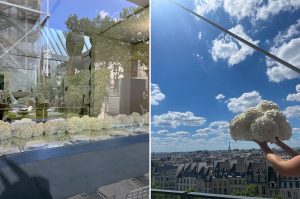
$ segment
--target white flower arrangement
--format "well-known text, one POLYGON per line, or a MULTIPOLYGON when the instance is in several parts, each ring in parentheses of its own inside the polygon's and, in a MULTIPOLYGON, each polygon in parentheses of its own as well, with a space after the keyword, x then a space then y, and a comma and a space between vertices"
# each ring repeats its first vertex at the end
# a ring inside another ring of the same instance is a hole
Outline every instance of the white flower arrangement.
POLYGON ((60 134, 64 134, 66 132, 67 128, 67 124, 66 120, 62 118, 57 118, 59 119, 55 119, 47 121, 44 125, 45 130, 45 134, 47 135, 60 134))
POLYGON ((143 125, 144 121, 143 122, 143 117, 138 113, 135 112, 131 114, 131 116, 133 119, 133 124, 139 126, 143 125))
POLYGON ((32 125, 32 136, 39 136, 43 135, 45 131, 44 127, 44 123, 40 122, 41 123, 37 123, 33 122, 32 125))
POLYGON ((89 120, 89 130, 92 131, 101 131, 99 130, 103 129, 103 121, 95 117, 91 117, 89 120))
POLYGON ((12 137, 12 132, 10 123, 2 121, 1 119, 0 121, 0 140, 5 140, 12 137))
POLYGON ((110 116, 106 114, 105 113, 104 118, 103 120, 99 120, 101 121, 103 125, 103 129, 110 129, 114 128, 115 121, 114 123, 114 117, 110 116))
POLYGON ((82 118, 77 117, 73 117, 68 119, 67 120, 67 129, 69 133, 74 134, 79 133, 83 133, 85 129, 85 125, 87 124, 84 124, 84 120, 80 119, 82 118))
POLYGON ((282 140, 286 140, 290 139, 292 130, 289 123, 286 118, 283 114, 279 109, 278 105, 270 101, 262 100, 256 107, 250 108, 235 117, 230 123, 230 131, 231 137, 235 140, 256 140, 262 142, 264 141, 274 143, 276 136, 282 140))
POLYGON ((23 138, 30 138, 34 135, 33 134, 34 127, 36 123, 34 122, 30 119, 24 118, 25 119, 18 120, 12 123, 11 125, 12 129, 12 133, 14 137, 23 138))
POLYGON ((125 127, 130 125, 130 120, 129 120, 127 115, 123 114, 118 114, 120 115, 116 115, 114 118, 115 122, 115 127, 125 127))

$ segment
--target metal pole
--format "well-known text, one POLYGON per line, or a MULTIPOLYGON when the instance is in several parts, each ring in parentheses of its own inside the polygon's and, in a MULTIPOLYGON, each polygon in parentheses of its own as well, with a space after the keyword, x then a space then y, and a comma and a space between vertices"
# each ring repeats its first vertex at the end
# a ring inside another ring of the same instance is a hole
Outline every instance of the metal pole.
POLYGON ((172 3, 186 11, 210 24, 222 31, 228 34, 236 39, 252 48, 261 52, 270 58, 273 59, 283 65, 298 73, 300 73, 300 68, 296 67, 293 65, 281 59, 265 50, 251 43, 235 34, 226 29, 210 20, 200 15, 195 12, 176 2, 172 0, 168 0, 172 3))
POLYGON ((47 15, 49 14, 47 13, 45 13, 38 10, 33 9, 23 6, 22 6, 15 4, 3 1, 0 1, 0 5, 1 4, 13 7, 24 10, 40 14, 47 15))

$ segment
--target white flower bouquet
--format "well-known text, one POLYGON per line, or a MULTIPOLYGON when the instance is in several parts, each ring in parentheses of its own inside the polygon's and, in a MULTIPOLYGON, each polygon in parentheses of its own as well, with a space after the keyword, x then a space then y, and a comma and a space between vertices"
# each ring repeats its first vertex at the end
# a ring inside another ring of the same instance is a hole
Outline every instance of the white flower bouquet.
POLYGON ((261 142, 265 141, 273 143, 276 141, 275 138, 276 136, 282 140, 286 140, 290 139, 292 130, 289 123, 286 118, 283 114, 279 109, 278 105, 270 101, 262 100, 256 107, 250 108, 235 117, 230 123, 230 131, 231 137, 235 140, 255 140, 261 142))

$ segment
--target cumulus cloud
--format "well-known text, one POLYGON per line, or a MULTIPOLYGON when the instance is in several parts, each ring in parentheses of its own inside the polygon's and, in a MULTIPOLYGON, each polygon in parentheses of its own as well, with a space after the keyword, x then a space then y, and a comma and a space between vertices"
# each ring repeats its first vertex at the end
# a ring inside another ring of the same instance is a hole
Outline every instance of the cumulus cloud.
POLYGON ((281 12, 284 11, 295 11, 295 10, 300 8, 300 1, 290 0, 275 0, 277 1, 272 0, 268 0, 267 4, 264 5, 258 8, 257 11, 256 18, 262 20, 266 20, 270 17, 276 15, 281 12))
POLYGON ((262 98, 259 92, 255 91, 254 91, 247 93, 243 93, 240 97, 236 98, 230 98, 227 105, 228 109, 234 113, 237 113, 245 111, 247 108, 255 106, 262 100, 262 98))
POLYGON ((165 114, 159 115, 155 115, 154 114, 152 123, 156 126, 160 126, 169 127, 175 128, 179 126, 199 126, 203 125, 206 121, 207 120, 203 117, 199 117, 194 115, 194 113, 187 111, 189 112, 174 112, 170 111, 165 114))
POLYGON ((293 133, 299 134, 300 136, 300 128, 294 128, 292 129, 293 133))
POLYGON ((300 84, 296 85, 296 93, 292 94, 288 94, 287 99, 285 100, 290 101, 300 101, 300 84))
POLYGON ((210 123, 209 127, 215 128, 218 129, 228 129, 229 127, 229 122, 225 121, 215 121, 211 123, 210 123))
POLYGON ((223 0, 194 0, 194 8, 195 12, 201 15, 204 15, 210 12, 215 11, 223 4, 223 0))
MULTIPOLYGON (((212 45, 211 54, 214 61, 218 61, 218 59, 222 59, 227 61, 229 66, 232 66, 241 62, 254 53, 254 50, 243 43, 234 39, 228 35, 224 36, 222 33, 219 37, 212 41, 212 45)), ((236 34, 246 40, 257 45, 259 42, 259 40, 252 40, 244 31, 244 30, 243 26, 239 25, 238 25, 228 30, 236 34)))
POLYGON ((213 135, 213 137, 218 137, 221 133, 226 134, 228 134, 229 130, 229 123, 226 121, 213 121, 215 122, 211 122, 208 127, 199 129, 196 132, 196 136, 205 137, 211 135, 213 135))
POLYGON ((271 17, 276 15, 281 12, 285 11, 289 11, 291 12, 296 10, 300 8, 300 2, 295 0, 275 0, 277 1, 271 0, 264 1, 258 0, 251 0, 247 1, 239 0, 194 0, 194 11, 201 15, 205 15, 211 12, 213 12, 222 7, 226 13, 232 17, 237 18, 235 19, 240 20, 246 17, 250 17, 251 21, 260 20, 267 20, 271 17))
MULTIPOLYGON (((270 51, 273 54, 284 60, 286 60, 297 67, 299 67, 300 59, 300 38, 295 38, 297 39, 293 39, 286 43, 284 43, 280 46, 276 47, 272 47, 270 51)), ((287 80, 298 78, 299 74, 292 70, 282 65, 275 61, 268 59, 267 60, 267 64, 268 68, 267 71, 267 75, 270 81, 275 82, 280 82, 284 80, 289 79, 287 80)))
POLYGON ((156 131, 156 134, 163 135, 167 134, 170 132, 168 130, 164 129, 162 130, 160 130, 156 131))
POLYGON ((255 16, 256 12, 255 12, 259 2, 261 1, 259 0, 252 0, 248 1, 238 0, 224 0, 224 2, 223 4, 225 12, 226 12, 231 16, 236 18, 239 20, 240 20, 246 17, 251 17, 255 16))
POLYGON ((286 107, 286 109, 282 112, 287 116, 285 117, 292 118, 300 118, 300 106, 298 105, 294 105, 296 106, 290 106, 286 107))
POLYGON ((109 14, 107 11, 103 10, 102 9, 99 13, 99 15, 102 19, 108 16, 109 14))
POLYGON ((151 84, 151 105, 159 105, 159 103, 165 99, 165 94, 163 94, 160 88, 157 84, 151 84))
POLYGON ((219 94, 215 97, 216 100, 221 101, 226 97, 221 93, 219 94))
POLYGON ((274 40, 275 46, 278 46, 294 37, 299 35, 300 33, 300 19, 298 19, 296 23, 290 26, 287 30, 283 31, 281 31, 275 36, 274 40))

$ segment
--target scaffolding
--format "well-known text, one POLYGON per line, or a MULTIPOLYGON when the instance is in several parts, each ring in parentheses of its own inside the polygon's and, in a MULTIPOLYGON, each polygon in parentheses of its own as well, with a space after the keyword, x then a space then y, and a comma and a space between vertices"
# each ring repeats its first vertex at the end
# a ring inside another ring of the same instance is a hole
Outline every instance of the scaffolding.
POLYGON ((41 0, 26 0, 21 2, 14 0, 7 0, 5 1, 0 1, 0 69, 1 73, 5 74, 5 87, 10 90, 23 90, 27 91, 35 86, 37 75, 39 72, 39 66, 41 57, 42 43, 40 31, 47 23, 48 18, 50 17, 49 10, 49 0, 46 1, 46 12, 41 11, 42 4, 41 0))

